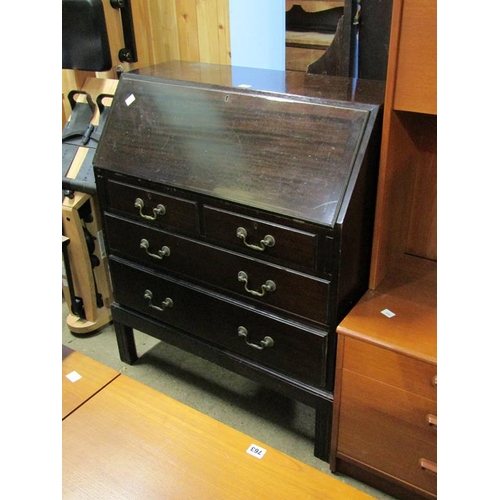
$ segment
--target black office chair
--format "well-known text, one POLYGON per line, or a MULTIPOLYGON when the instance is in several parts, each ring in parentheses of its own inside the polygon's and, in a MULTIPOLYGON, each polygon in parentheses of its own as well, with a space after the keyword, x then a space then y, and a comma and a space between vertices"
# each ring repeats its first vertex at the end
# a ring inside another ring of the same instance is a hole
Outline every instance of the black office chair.
POLYGON ((62 0, 62 68, 86 71, 109 71, 112 66, 111 56, 102 0, 62 0))

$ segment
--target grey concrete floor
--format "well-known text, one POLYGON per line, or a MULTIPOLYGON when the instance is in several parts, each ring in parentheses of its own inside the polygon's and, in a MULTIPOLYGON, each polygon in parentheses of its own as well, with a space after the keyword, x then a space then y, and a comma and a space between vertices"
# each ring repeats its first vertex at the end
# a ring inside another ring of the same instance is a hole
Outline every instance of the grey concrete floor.
MULTIPOLYGON (((108 325, 90 334, 75 334, 70 331, 66 322, 68 310, 64 299, 62 305, 62 344, 82 353, 191 407, 305 463, 331 476, 328 463, 316 458, 313 453, 314 423, 314 409, 287 398, 237 374, 136 331, 135 336, 139 360, 133 365, 124 364, 119 357, 113 326, 108 325)), ((334 475, 337 479, 354 486, 378 499, 391 500, 392 497, 344 475, 334 475)))

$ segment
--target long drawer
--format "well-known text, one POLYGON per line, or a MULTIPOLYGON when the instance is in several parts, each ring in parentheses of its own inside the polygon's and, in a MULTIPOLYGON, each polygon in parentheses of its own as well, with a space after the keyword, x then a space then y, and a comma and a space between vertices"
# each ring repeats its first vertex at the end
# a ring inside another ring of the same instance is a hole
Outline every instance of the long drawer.
POLYGON ((327 332, 284 320, 276 316, 262 313, 241 303, 232 301, 203 289, 152 272, 141 266, 131 264, 119 258, 111 256, 109 262, 115 293, 115 300, 125 306, 193 335, 196 335, 268 367, 318 387, 323 387, 325 383, 327 338, 327 332))
POLYGON ((437 367, 429 363, 406 356, 387 349, 377 347, 370 343, 359 341, 350 337, 346 337, 344 351, 344 368, 358 373, 420 396, 437 401, 437 367))
POLYGON ((346 456, 432 493, 437 493, 437 474, 432 470, 437 462, 437 403, 433 401, 344 369, 342 375, 342 399, 340 409, 339 427, 338 456, 346 456))
POLYGON ((328 324, 328 302, 329 282, 325 280, 301 273, 197 241, 107 214, 105 218, 109 246, 111 252, 144 264, 149 267, 154 266, 159 269, 194 279, 201 283, 250 299, 262 306, 270 306, 322 324, 328 324))

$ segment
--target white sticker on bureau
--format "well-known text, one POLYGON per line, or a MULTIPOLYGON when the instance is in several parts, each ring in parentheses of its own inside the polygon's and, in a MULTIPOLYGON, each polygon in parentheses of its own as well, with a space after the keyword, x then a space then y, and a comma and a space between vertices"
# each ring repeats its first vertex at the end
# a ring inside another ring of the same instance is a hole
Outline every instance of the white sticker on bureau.
POLYGON ((265 454, 267 450, 260 447, 254 444, 251 444, 249 448, 245 451, 249 454, 259 459, 262 459, 265 454))
POLYGON ((125 101, 126 105, 129 106, 135 101, 135 97, 132 93, 131 95, 129 95, 125 101))

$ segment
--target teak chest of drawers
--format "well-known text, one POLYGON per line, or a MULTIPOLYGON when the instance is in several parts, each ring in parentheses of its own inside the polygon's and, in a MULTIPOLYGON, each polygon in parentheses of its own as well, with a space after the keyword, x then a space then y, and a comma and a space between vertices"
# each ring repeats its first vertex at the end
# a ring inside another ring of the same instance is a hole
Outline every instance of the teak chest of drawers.
POLYGON ((114 297, 112 311, 121 360, 132 364, 137 359, 133 328, 204 357, 316 408, 315 454, 328 461, 332 406, 335 353, 335 327, 367 289, 379 147, 379 109, 383 96, 383 84, 320 76, 240 68, 240 77, 235 77, 236 68, 188 63, 172 63, 121 76, 107 123, 94 159, 95 177, 102 210, 114 297), (257 80, 265 90, 268 77, 273 77, 274 91, 255 90, 257 80), (276 92, 276 80, 283 91, 276 92))
POLYGON ((435 499, 437 495, 437 351, 436 262, 406 256, 402 265, 392 272, 375 291, 369 291, 338 326, 339 333, 335 385, 334 419, 331 461, 331 470, 348 474, 402 499, 435 499), (384 314, 388 309, 394 316, 384 314))

